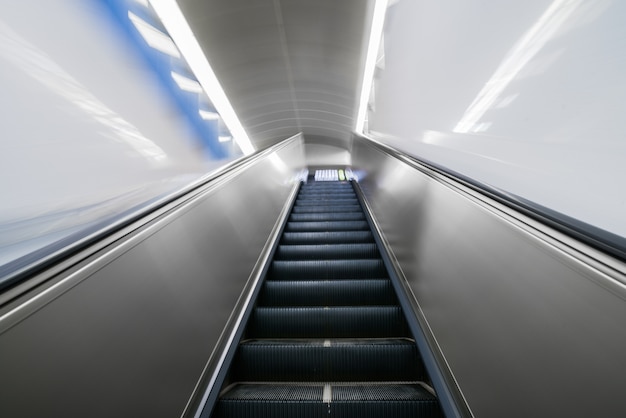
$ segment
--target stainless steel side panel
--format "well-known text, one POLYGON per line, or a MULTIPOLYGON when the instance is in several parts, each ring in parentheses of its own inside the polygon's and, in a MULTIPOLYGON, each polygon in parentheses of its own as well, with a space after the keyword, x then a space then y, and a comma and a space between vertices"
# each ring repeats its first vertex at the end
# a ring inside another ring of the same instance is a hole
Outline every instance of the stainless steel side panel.
POLYGON ((46 291, 0 314, 0 417, 175 417, 180 416, 228 320, 294 184, 294 175, 304 164, 302 141, 298 140, 228 178, 208 187, 200 196, 169 211, 137 234, 85 263, 46 291))
POLYGON ((626 416, 624 381, 626 373, 626 294, 623 284, 624 266, 614 263, 611 269, 566 246, 561 236, 557 241, 525 224, 520 216, 514 217, 454 187, 415 169, 356 139, 353 152, 353 167, 361 175, 360 184, 439 346, 474 416, 478 418, 626 416))

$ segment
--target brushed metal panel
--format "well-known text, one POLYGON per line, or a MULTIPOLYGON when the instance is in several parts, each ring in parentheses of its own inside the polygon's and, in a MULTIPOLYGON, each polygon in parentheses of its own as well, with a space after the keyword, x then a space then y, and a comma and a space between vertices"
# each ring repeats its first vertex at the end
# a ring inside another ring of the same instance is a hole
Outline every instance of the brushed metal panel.
POLYGON ((465 194, 359 141, 354 141, 353 167, 360 176, 360 183, 438 344, 475 417, 554 417, 623 416, 626 412, 626 400, 623 396, 623 376, 626 371, 626 335, 623 331, 626 314, 626 292, 623 285, 583 261, 585 257, 553 246, 539 234, 465 194))
POLYGON ((21 417, 47 416, 134 417, 140 416, 161 417, 180 416, 193 389, 222 332, 293 186, 294 173, 303 167, 303 145, 298 139, 228 178, 217 182, 197 198, 183 204, 116 248, 110 249, 114 257, 97 259, 90 268, 96 272, 77 275, 66 280, 74 280, 58 297, 45 294, 1 317, 0 329, 23 311, 28 311, 24 318, 0 334, 0 416, 21 417))

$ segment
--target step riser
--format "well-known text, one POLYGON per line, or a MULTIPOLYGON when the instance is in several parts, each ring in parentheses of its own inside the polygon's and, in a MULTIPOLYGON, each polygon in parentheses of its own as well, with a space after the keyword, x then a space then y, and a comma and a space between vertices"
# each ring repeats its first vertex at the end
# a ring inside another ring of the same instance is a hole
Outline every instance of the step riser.
POLYGON ((357 198, 355 193, 311 193, 307 194, 302 194, 298 195, 297 200, 301 201, 302 200, 321 201, 341 199, 349 199, 353 200, 357 198))
POLYGON ((286 344, 266 345, 252 345, 244 344, 240 348, 234 363, 235 367, 234 375, 237 381, 281 381, 285 382, 302 381, 322 382, 377 381, 418 381, 424 378, 423 370, 415 365, 420 364, 415 344, 384 345, 378 346, 347 345, 326 347, 321 346, 307 347, 286 344))
POLYGON ((285 231, 288 232, 313 232, 336 231, 365 231, 370 229, 366 221, 328 221, 326 222, 288 222, 285 231))
POLYGON ((294 206, 292 210, 293 213, 316 213, 339 212, 355 212, 362 213, 361 207, 357 205, 339 205, 335 206, 329 205, 321 205, 319 206, 294 206))
POLYGON ((265 338, 381 338, 408 337, 408 331, 399 307, 394 306, 390 307, 334 307, 322 308, 318 307, 308 308, 256 308, 251 316, 247 336, 252 339, 265 338))
POLYGON ((355 198, 351 199, 331 199, 327 200, 309 199, 297 199, 294 206, 341 206, 358 205, 358 200, 355 198))
POLYGON ((292 245, 310 245, 323 244, 346 243, 370 243, 374 242, 373 234, 369 231, 335 231, 331 232, 285 232, 281 240, 281 244, 292 245))
POLYGON ((304 260, 359 259, 370 259, 379 258, 380 255, 375 244, 337 244, 333 245, 296 245, 292 246, 284 245, 279 246, 275 255, 275 259, 280 260, 304 260))
POLYGON ((321 280, 344 279, 355 279, 386 278, 387 274, 384 264, 380 259, 368 259, 364 260, 307 260, 297 261, 277 260, 272 263, 269 276, 269 280, 321 280))
POLYGON ((293 214, 289 217, 289 221, 294 222, 313 222, 336 221, 344 221, 365 220, 364 214, 357 212, 336 212, 334 213, 305 213, 293 214))
POLYGON ((259 306, 356 306, 363 305, 380 306, 397 304, 397 300, 390 281, 384 280, 371 279, 366 280, 316 281, 291 282, 281 281, 267 281, 259 300, 259 306))

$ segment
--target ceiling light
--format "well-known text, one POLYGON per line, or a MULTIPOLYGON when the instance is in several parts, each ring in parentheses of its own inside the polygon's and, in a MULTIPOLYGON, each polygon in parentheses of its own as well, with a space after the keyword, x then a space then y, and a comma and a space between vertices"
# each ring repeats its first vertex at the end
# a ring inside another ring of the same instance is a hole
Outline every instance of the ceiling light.
POLYGON ((204 110, 199 110, 199 114, 203 120, 218 120, 220 119, 220 115, 217 113, 204 110))
POLYGON ((182 90, 194 93, 199 93, 197 94, 204 92, 201 86, 198 82, 194 80, 181 75, 173 71, 171 73, 172 77, 179 87, 182 90))
POLYGON ((176 58, 180 58, 180 52, 170 37, 152 26, 140 18, 136 15, 129 11, 128 16, 131 21, 148 44, 151 47, 176 58))
POLYGON ((175 0, 150 0, 150 3, 174 41, 194 74, 213 104, 240 148, 245 155, 252 154, 255 150, 248 136, 236 115, 216 76, 207 60, 175 0))
POLYGON ((376 0, 371 26, 367 52, 365 64, 363 68, 363 77, 358 110, 355 126, 355 131, 360 134, 364 134, 365 121, 367 114, 367 107, 369 100, 380 43, 382 35, 387 7, 388 0, 376 0))
POLYGON ((233 138, 230 136, 219 136, 218 139, 220 143, 221 141, 221 143, 230 141, 233 138))

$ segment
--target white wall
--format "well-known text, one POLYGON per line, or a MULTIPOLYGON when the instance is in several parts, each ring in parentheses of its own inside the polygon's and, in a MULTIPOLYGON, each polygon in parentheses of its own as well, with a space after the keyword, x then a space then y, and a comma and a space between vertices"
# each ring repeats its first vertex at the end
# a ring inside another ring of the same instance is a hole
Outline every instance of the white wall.
POLYGON ((227 161, 214 161, 200 150, 198 139, 130 42, 122 34, 102 2, 78 0, 0 0, 0 236, 0 265, 31 250, 34 246, 41 246, 95 220, 104 218, 164 193, 175 190, 227 161))
POLYGON ((373 112, 369 116, 370 134, 412 153, 487 183, 626 237, 626 194, 621 183, 626 177, 626 126, 623 115, 626 108, 626 3, 612 0, 530 0, 522 2, 504 2, 496 0, 401 0, 390 7, 386 28, 384 69, 379 71, 373 112))

